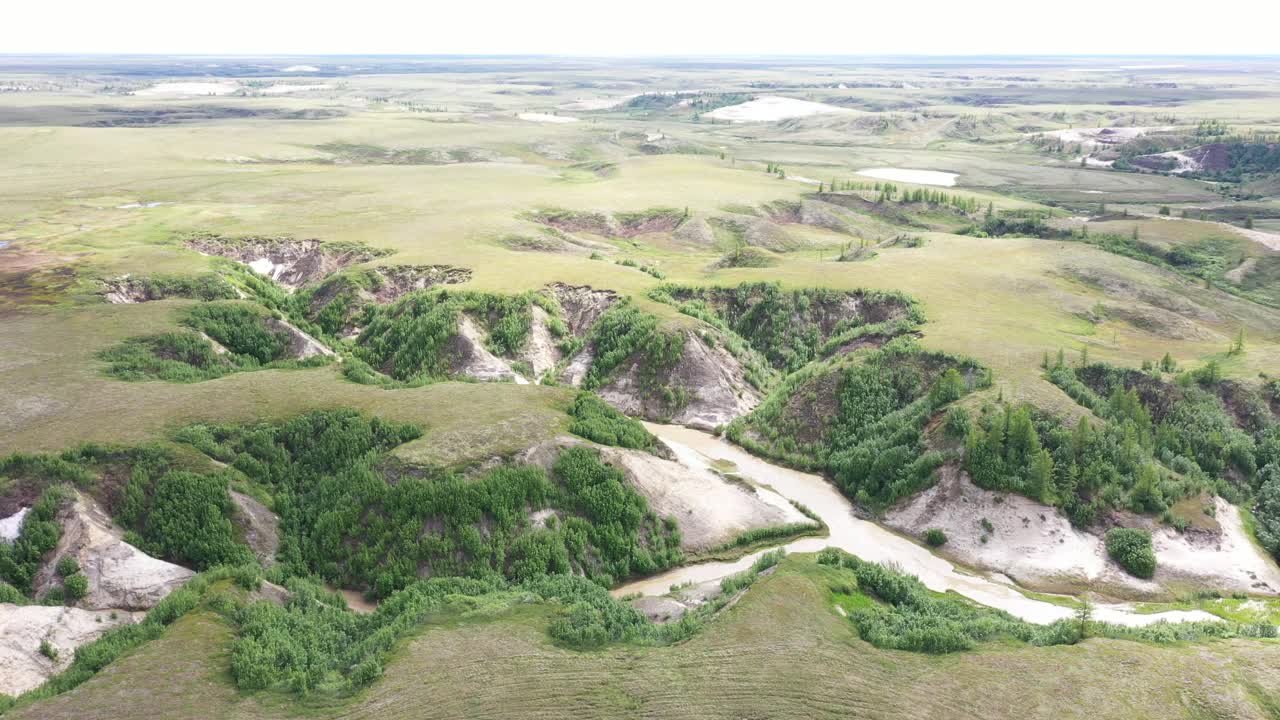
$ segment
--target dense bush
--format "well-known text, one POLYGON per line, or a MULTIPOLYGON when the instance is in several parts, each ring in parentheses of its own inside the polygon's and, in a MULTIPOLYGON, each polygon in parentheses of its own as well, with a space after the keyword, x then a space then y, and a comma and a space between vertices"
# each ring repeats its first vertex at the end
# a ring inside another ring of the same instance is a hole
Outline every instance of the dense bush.
POLYGON ((725 606, 735 593, 752 584, 763 570, 773 566, 782 558, 781 552, 765 554, 748 571, 724 580, 723 595, 670 624, 656 625, 625 601, 617 600, 602 586, 576 575, 536 575, 518 583, 491 576, 483 578, 434 578, 414 582, 385 599, 374 613, 362 616, 345 610, 341 598, 299 578, 289 582, 290 598, 283 606, 261 601, 245 607, 236 615, 241 631, 233 647, 231 671, 241 689, 283 688, 298 693, 317 691, 340 693, 365 685, 380 677, 387 656, 401 639, 413 632, 429 614, 450 609, 535 601, 554 603, 562 608, 547 630, 556 643, 576 649, 593 649, 620 642, 662 646, 685 639, 702 627, 704 620, 725 606))
POLYGON ((58 512, 69 496, 62 486, 53 486, 44 490, 25 517, 18 537, 12 544, 0 542, 0 579, 28 596, 32 590, 32 582, 44 557, 56 547, 62 533, 61 525, 55 520, 58 512))
POLYGON ((410 293, 389 306, 370 306, 363 319, 365 326, 356 342, 355 356, 369 366, 397 381, 419 384, 447 379, 450 371, 449 342, 457 335, 462 313, 476 318, 488 334, 486 343, 490 351, 501 356, 510 356, 519 352, 527 340, 532 320, 532 304, 537 301, 534 294, 508 295, 435 289, 410 293))
POLYGON ((314 574, 344 587, 357 587, 381 598, 413 583, 420 575, 529 578, 540 574, 579 572, 607 586, 630 575, 666 568, 682 559, 675 523, 657 518, 617 470, 602 463, 594 450, 575 448, 562 452, 549 476, 538 468, 506 466, 472 479, 434 469, 400 465, 383 457, 386 451, 420 434, 415 428, 371 419, 350 411, 313 412, 282 424, 191 428, 180 437, 270 488, 281 523, 280 561, 294 574, 314 574), (555 512, 543 528, 531 527, 527 515, 544 507, 555 512))
MULTIPOLYGON (((1213 365, 1183 374, 1170 384, 1153 365, 1152 374, 1099 364, 1070 368, 1061 359, 1049 369, 1047 377, 1075 400, 1106 421, 1099 426, 1082 421, 1072 433, 1045 416, 1032 418, 1040 436, 1052 456, 1054 482, 1045 501, 1060 504, 1077 525, 1089 525, 1103 509, 1122 505, 1136 512, 1157 513, 1182 498, 1202 492, 1219 493, 1232 500, 1260 490, 1260 471, 1280 449, 1280 432, 1264 397, 1239 383, 1223 380, 1213 365), (1231 398, 1230 410, 1222 398, 1231 398)), ((1014 468, 991 465, 977 469, 988 485, 1025 492, 1026 477, 1018 477, 1014 468)), ((992 421, 988 420, 985 431, 990 439, 992 421)), ((981 462, 989 456, 974 456, 981 462)))
POLYGON ((228 480, 226 474, 201 474, 177 470, 165 472, 153 481, 149 471, 136 467, 127 483, 121 507, 116 516, 118 522, 131 530, 130 539, 152 554, 199 570, 219 565, 234 565, 252 562, 252 554, 247 546, 238 540, 232 520, 236 508, 228 492, 228 480))
POLYGON ((213 302, 196 305, 189 309, 182 321, 184 325, 201 332, 218 342, 232 354, 251 358, 262 365, 281 359, 288 345, 288 334, 268 327, 266 323, 270 315, 258 305, 245 302, 213 302))
POLYGON ((924 540, 930 547, 940 547, 946 543, 948 539, 944 531, 938 528, 931 528, 925 531, 924 540))
POLYGON ((156 274, 113 281, 110 286, 123 288, 148 300, 156 300, 173 297, 188 298, 207 301, 233 299, 237 297, 234 287, 221 276, 215 273, 204 273, 193 276, 156 274))
POLYGON ((610 306, 592 328, 588 341, 594 352, 593 361, 581 385, 584 389, 593 390, 605 385, 611 378, 615 370, 635 355, 641 358, 642 382, 649 386, 656 383, 658 374, 675 366, 683 355, 684 335, 660 330, 657 317, 640 310, 627 299, 610 306))
POLYGON ((1264 547, 1280 559, 1280 460, 1269 463, 1259 474, 1261 482, 1254 509, 1257 537, 1264 547))
POLYGON ((601 444, 635 449, 654 450, 658 440, 645 429, 641 423, 619 412, 592 393, 583 392, 578 394, 568 412, 573 419, 569 429, 572 433, 601 444))
POLYGON ((744 283, 732 288, 690 286, 669 284, 660 286, 649 293, 652 298, 678 307, 682 313, 698 318, 738 336, 766 358, 773 367, 784 372, 793 372, 834 349, 859 337, 870 335, 891 336, 905 332, 923 322, 923 314, 916 302, 903 294, 879 291, 843 291, 815 288, 785 290, 777 283, 744 283))
POLYGON ((731 423, 726 432, 729 438, 753 451, 782 460, 794 466, 828 473, 845 493, 867 507, 880 509, 931 484, 933 471, 945 461, 943 453, 927 451, 923 435, 930 419, 949 403, 987 382, 987 377, 973 361, 924 350, 908 339, 897 339, 878 350, 868 351, 850 359, 810 366, 787 377, 751 415, 731 423), (836 374, 835 413, 813 407, 819 398, 804 388, 832 373, 836 374))
POLYGON ((209 341, 195 333, 178 331, 130 338, 99 353, 98 357, 109 364, 106 371, 109 375, 124 380, 158 379, 174 382, 195 382, 215 378, 237 370, 230 360, 219 355, 209 341))
POLYGON ((819 554, 818 563, 850 569, 857 581, 857 590, 884 603, 856 609, 849 616, 862 638, 877 647, 932 653, 948 653, 972 649, 979 642, 1007 637, 1038 645, 1072 644, 1080 639, 1076 624, 1063 620, 1045 626, 1028 623, 1001 611, 969 604, 956 598, 935 596, 917 579, 876 563, 870 563, 837 549, 827 548, 819 554))
POLYGON ((1156 559, 1152 546, 1151 534, 1147 531, 1134 528, 1113 528, 1106 533, 1105 544, 1109 556, 1134 576, 1146 579, 1153 577, 1156 567, 1156 559))

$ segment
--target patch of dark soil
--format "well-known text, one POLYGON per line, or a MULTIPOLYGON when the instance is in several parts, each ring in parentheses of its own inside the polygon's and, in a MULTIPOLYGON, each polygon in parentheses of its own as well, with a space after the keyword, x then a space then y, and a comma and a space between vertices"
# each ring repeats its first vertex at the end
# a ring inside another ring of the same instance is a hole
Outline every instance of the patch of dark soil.
POLYGON ((1247 386, 1235 380, 1222 380, 1216 387, 1217 394, 1227 411, 1239 427, 1251 433, 1258 432, 1274 423, 1277 419, 1277 414, 1271 405, 1276 401, 1268 403, 1264 397, 1247 386))
POLYGON ((189 106, 161 106, 145 108, 131 108, 104 106, 73 109, 66 124, 87 127, 151 127, 200 122, 254 118, 290 120, 320 120, 346 116, 346 111, 332 108, 317 108, 302 110, 291 110, 280 108, 254 108, 230 105, 193 105, 189 106))
POLYGON ((524 215, 525 219, 554 228, 563 232, 582 232, 607 237, 616 236, 619 230, 617 225, 608 215, 596 212, 576 211, 557 208, 543 208, 524 215))
MULTIPOLYGON (((872 348, 879 348, 894 338, 895 336, 880 334, 872 334, 860 337, 839 347, 833 354, 840 355, 851 353, 861 349, 872 348)), ((904 334, 917 338, 922 337, 922 334, 918 332, 904 334)))
POLYGON ((1162 422, 1182 400, 1184 394, 1179 387, 1137 370, 1110 367, 1103 365, 1090 365, 1077 370, 1077 375, 1081 381, 1095 393, 1104 398, 1109 397, 1115 388, 1117 380, 1124 391, 1135 390, 1139 399, 1151 414, 1156 423, 1162 422))
POLYGON ((659 207, 637 212, 625 212, 615 213, 614 218, 617 223, 619 236, 628 238, 651 233, 666 233, 675 231, 688 216, 686 211, 673 208, 659 207))
POLYGON ((538 236, 511 234, 498 239, 501 245, 513 251, 524 252, 565 253, 573 251, 575 247, 557 237, 546 235, 538 236))
POLYGON ((809 444, 822 442, 825 438, 831 421, 837 415, 839 408, 839 390, 842 373, 835 370, 820 373, 799 387, 796 392, 787 398, 782 411, 780 421, 793 431, 796 442, 809 444))
POLYGON ((371 270, 382 278, 382 283, 372 291, 377 302, 387 304, 410 292, 426 289, 439 285, 445 285, 465 283, 472 278, 472 269, 444 264, 440 265, 392 265, 376 267, 371 270))
POLYGON ((619 298, 618 294, 611 290, 600 290, 587 286, 576 286, 563 283, 553 283, 546 288, 560 305, 565 320, 572 334, 581 337, 585 335, 605 311, 609 309, 619 298))
POLYGON ((763 248, 777 252, 786 252, 802 248, 804 244, 793 237, 777 224, 767 219, 753 216, 733 214, 710 218, 710 224, 731 237, 735 245, 744 245, 763 248))
POLYGON ((828 192, 814 194, 813 199, 860 213, 875 216, 893 224, 916 228, 926 228, 921 224, 908 215, 897 209, 897 203, 879 203, 868 200, 855 193, 837 193, 828 192))
POLYGON ((33 478, 20 478, 11 482, 0 491, 0 518, 9 517, 15 514, 25 507, 31 507, 39 497, 48 484, 33 478))
POLYGON ((22 307, 54 305, 63 300, 76 283, 76 272, 70 267, 43 268, 22 270, 12 272, 0 271, 0 311, 17 309, 22 307))
POLYGON ((389 165, 447 165, 463 163, 491 162, 498 159, 498 154, 487 149, 462 147, 454 148, 389 148, 371 144, 336 142, 330 142, 313 147, 334 156, 328 162, 340 164, 389 165))

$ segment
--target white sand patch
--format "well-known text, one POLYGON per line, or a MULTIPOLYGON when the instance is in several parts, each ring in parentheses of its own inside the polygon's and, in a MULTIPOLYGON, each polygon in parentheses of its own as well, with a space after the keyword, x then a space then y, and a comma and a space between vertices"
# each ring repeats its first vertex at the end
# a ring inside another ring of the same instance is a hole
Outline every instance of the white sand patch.
POLYGON ((309 65, 293 65, 283 69, 283 72, 297 73, 318 72, 319 68, 309 65))
MULTIPOLYGON (((122 534, 102 508, 89 497, 77 494, 74 504, 60 515, 63 533, 51 557, 74 556, 88 581, 89 593, 78 603, 81 608, 100 610, 144 610, 152 608, 170 593, 186 582, 195 573, 185 568, 147 555, 122 539, 122 534)), ((39 598, 62 582, 56 577, 56 565, 49 563, 37 572, 32 582, 39 598)))
POLYGON ((1158 589, 1154 584, 1134 579, 1109 564, 1100 537, 1076 529, 1053 508, 1018 495, 996 493, 978 488, 962 473, 948 465, 935 485, 900 504, 884 516, 884 523, 890 527, 918 537, 931 528, 942 529, 948 538, 942 553, 968 565, 1001 573, 1028 587, 1052 591, 1061 585, 1094 583, 1100 581, 1152 592, 1158 589), (994 528, 988 533, 983 526, 984 519, 994 528))
POLYGON ((788 119, 822 114, 849 113, 854 111, 822 103, 776 96, 765 96, 741 104, 719 108, 705 114, 706 117, 740 123, 747 122, 773 122, 788 119))
POLYGON ((1280 235, 1257 230, 1246 229, 1233 226, 1223 223, 1223 227, 1228 227, 1243 235, 1249 239, 1262 245, 1272 250, 1280 251, 1280 235))
POLYGON ((269 258, 258 258, 246 264, 255 272, 262 275, 271 276, 276 266, 269 258))
POLYGON ((138 209, 153 208, 173 204, 172 202, 160 201, 152 201, 150 202, 135 202, 116 206, 116 209, 138 209))
POLYGON ((1220 498, 1215 498, 1215 518, 1221 526, 1221 533, 1178 533, 1171 528, 1157 528, 1153 533, 1153 545, 1158 563, 1155 581, 1160 582, 1171 580, 1190 580, 1216 589, 1271 595, 1280 594, 1280 572, 1273 561, 1258 551, 1245 530, 1238 508, 1220 498))
POLYGON ((802 176, 788 174, 785 179, 811 185, 817 185, 822 184, 822 181, 802 176))
POLYGON ((638 96, 637 94, 631 94, 620 97, 614 98, 580 98, 559 106, 560 109, 572 111, 594 111, 610 109, 621 105, 629 100, 638 96))
POLYGON ((17 540, 20 534, 23 522, 30 509, 24 507, 14 514, 6 518, 0 519, 0 541, 11 543, 17 540))
POLYGON ((110 611, 90 611, 72 607, 0 604, 0 694, 15 696, 39 686, 50 677, 67 668, 73 661, 76 648, 94 640, 113 627, 136 622, 142 618, 142 614, 110 611), (47 658, 38 651, 42 641, 47 641, 57 652, 57 661, 47 658))
POLYGON ((1082 190, 1081 192, 1084 194, 1109 194, 1108 191, 1094 190, 1082 190))
POLYGON ((681 534, 681 548, 693 552, 706 551, 732 541, 747 530, 796 524, 813 524, 811 520, 777 492, 746 479, 729 479, 710 469, 707 459, 687 446, 670 445, 674 459, 665 459, 645 451, 599 446, 574 438, 562 437, 531 449, 521 461, 549 468, 564 447, 591 446, 600 452, 602 460, 622 471, 627 482, 645 497, 651 509, 659 516, 676 518, 681 534))
POLYGON ((856 171, 859 175, 897 182, 949 187, 954 186, 959 175, 955 173, 929 170, 922 170, 898 168, 873 168, 856 171))
POLYGON ((559 124, 577 122, 580 120, 575 117, 555 115, 544 113, 520 113, 516 116, 524 121, 559 124))
POLYGON ((259 92, 270 95, 277 94, 283 94, 331 89, 334 86, 327 84, 322 83, 318 84, 277 84, 256 90, 259 92))
POLYGON ((1086 148, 1095 148, 1105 146, 1116 146, 1124 144, 1148 133, 1173 130, 1172 126, 1154 126, 1150 127, 1119 127, 1073 128, 1043 132, 1037 134, 1057 139, 1065 143, 1077 143, 1086 148))
POLYGON ((132 93, 137 96, 193 96, 226 95, 234 93, 240 89, 239 83, 231 81, 215 81, 213 82, 173 82, 159 83, 150 87, 138 90, 132 93))
POLYGON ((507 361, 492 354, 485 346, 486 334, 470 316, 461 315, 458 325, 458 333, 449 340, 448 351, 452 361, 451 368, 453 373, 484 381, 511 381, 517 384, 528 384, 528 380, 513 370, 507 361))

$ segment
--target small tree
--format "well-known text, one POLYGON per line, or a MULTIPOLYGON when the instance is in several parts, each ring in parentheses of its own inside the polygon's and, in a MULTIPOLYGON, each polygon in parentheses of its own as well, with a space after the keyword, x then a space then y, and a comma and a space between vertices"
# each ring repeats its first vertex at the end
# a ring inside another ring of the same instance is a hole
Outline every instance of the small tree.
POLYGON ((1243 354, 1245 349, 1245 332, 1243 327, 1239 329, 1239 330, 1236 338, 1228 354, 1235 355, 1243 354))
POLYGON ((1089 626, 1092 621, 1093 615, 1093 606, 1087 595, 1087 594, 1079 596, 1079 603, 1074 613, 1074 619, 1077 625, 1079 637, 1082 640, 1088 637, 1089 626))

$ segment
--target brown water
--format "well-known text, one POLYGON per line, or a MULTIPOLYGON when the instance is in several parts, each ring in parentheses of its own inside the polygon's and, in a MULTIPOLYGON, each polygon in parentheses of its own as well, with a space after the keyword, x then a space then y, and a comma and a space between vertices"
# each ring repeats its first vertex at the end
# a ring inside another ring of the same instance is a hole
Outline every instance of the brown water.
MULTIPOLYGON (((874 523, 857 518, 849 501, 832 485, 819 476, 772 465, 713 435, 684 427, 644 423, 648 430, 668 444, 682 463, 707 465, 714 460, 727 460, 735 464, 739 472, 756 483, 770 486, 781 495, 804 505, 821 517, 831 531, 827 538, 801 538, 782 547, 788 552, 816 552, 826 547, 838 547, 868 561, 896 564, 900 569, 919 578, 930 590, 953 591, 982 604, 996 608, 1033 623, 1048 623, 1071 616, 1072 609, 1028 597, 1013 586, 962 570, 917 544, 874 523)), ((638 593, 649 596, 666 594, 673 585, 714 581, 747 569, 764 551, 730 562, 716 562, 688 565, 619 587, 613 593, 618 596, 638 593)), ((1144 625, 1160 621, 1215 620, 1219 619, 1202 611, 1174 611, 1140 615, 1121 605, 1098 605, 1093 612, 1096 620, 1128 625, 1144 625)))

